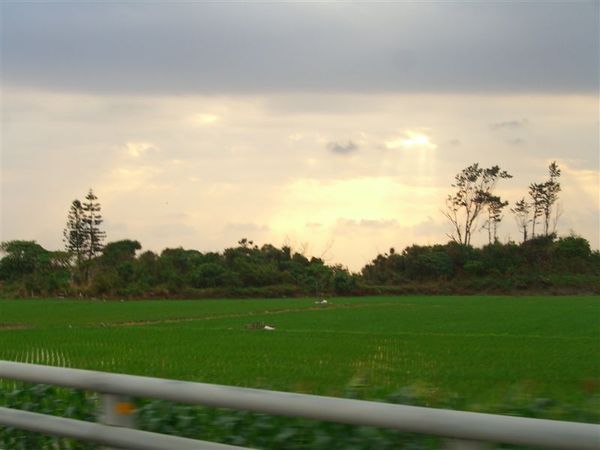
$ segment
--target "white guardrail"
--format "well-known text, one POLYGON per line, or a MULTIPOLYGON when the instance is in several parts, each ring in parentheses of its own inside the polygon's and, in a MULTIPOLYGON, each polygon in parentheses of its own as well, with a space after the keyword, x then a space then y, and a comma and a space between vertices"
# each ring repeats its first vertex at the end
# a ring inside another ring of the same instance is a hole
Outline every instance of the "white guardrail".
POLYGON ((449 447, 456 449, 485 449, 485 443, 502 443, 554 449, 600 449, 600 425, 476 413, 373 402, 216 385, 30 364, 0 361, 0 378, 68 387, 101 393, 102 406, 98 424, 0 407, 0 425, 24 429, 36 432, 86 441, 117 448, 159 450, 208 449, 221 450, 242 448, 232 446, 154 433, 133 429, 133 409, 129 397, 146 397, 182 403, 218 407, 349 424, 393 429, 408 432, 420 433, 448 438, 449 447))

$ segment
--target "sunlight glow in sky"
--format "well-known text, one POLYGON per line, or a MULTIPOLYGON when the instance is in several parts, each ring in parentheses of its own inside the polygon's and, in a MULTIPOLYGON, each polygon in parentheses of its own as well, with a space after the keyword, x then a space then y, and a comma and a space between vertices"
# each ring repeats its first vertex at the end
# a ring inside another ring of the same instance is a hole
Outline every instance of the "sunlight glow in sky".
POLYGON ((404 134, 404 137, 396 138, 386 142, 386 148, 391 149, 403 148, 412 149, 434 149, 438 147, 430 141, 431 140, 429 136, 423 132, 407 130, 404 134))
MULTIPOLYGON (((457 171, 475 162, 487 167, 497 163, 515 177, 500 183, 496 192, 511 203, 527 195, 528 184, 545 179, 548 164, 555 159, 563 171, 559 234, 580 233, 598 249, 600 238, 600 183, 598 93, 598 3, 453 3, 347 4, 146 4, 7 3, 1 5, 2 84, 1 113, 1 240, 34 239, 50 249, 62 248, 62 232, 70 203, 93 187, 101 202, 108 239, 138 239, 145 250, 179 246, 217 252, 245 237, 259 244, 289 245, 356 271, 380 252, 413 244, 445 243, 450 229, 440 211, 457 171)), ((503 240, 519 240, 519 230, 507 210, 498 235, 503 240)), ((480 232, 474 243, 485 244, 486 234, 480 232)))

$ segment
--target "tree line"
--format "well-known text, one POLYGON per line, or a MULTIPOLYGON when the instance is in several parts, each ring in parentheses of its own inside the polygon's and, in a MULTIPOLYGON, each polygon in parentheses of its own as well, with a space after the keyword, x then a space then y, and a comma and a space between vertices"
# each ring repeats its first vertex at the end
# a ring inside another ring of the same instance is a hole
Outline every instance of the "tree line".
MULTIPOLYGON (((484 222, 481 228, 488 231, 488 244, 498 241, 497 230, 503 216, 503 211, 510 203, 494 193, 499 180, 512 178, 511 174, 496 165, 489 168, 480 167, 477 162, 464 169, 455 176, 455 181, 451 186, 457 190, 447 196, 446 207, 442 212, 452 225, 453 231, 447 235, 454 242, 470 246, 472 235, 477 229, 478 220, 483 214, 484 222)), ((556 231, 558 221, 561 211, 557 203, 561 187, 558 180, 562 172, 554 160, 548 167, 548 179, 543 182, 534 182, 529 185, 528 198, 523 197, 515 203, 514 207, 510 209, 515 218, 524 242, 530 237, 536 238, 536 225, 543 224, 543 232, 537 235, 548 236, 556 231), (531 225, 531 234, 527 233, 531 225)))
POLYGON ((600 253, 592 250, 588 241, 575 235, 558 238, 555 232, 560 211, 557 206, 560 171, 555 161, 548 166, 548 180, 530 184, 528 194, 510 208, 522 233, 522 243, 498 241, 498 228, 508 203, 495 192, 498 182, 512 176, 497 166, 485 168, 472 164, 457 174, 443 214, 452 224, 449 243, 442 245, 412 245, 397 253, 394 248, 377 256, 356 274, 341 265, 329 265, 322 258, 310 257, 287 246, 259 245, 243 237, 235 246, 219 252, 201 252, 193 249, 169 248, 159 253, 142 250, 141 243, 135 240, 106 241, 100 202, 91 189, 83 199, 71 202, 63 232, 64 251, 49 251, 34 241, 15 240, 0 243, 0 250, 4 255, 0 261, 0 295, 21 297, 33 296, 161 298, 182 297, 272 297, 314 295, 351 295, 393 293, 454 293, 539 291, 550 292, 600 292, 600 253), (488 244, 479 249, 470 244, 476 231, 487 231, 488 244))

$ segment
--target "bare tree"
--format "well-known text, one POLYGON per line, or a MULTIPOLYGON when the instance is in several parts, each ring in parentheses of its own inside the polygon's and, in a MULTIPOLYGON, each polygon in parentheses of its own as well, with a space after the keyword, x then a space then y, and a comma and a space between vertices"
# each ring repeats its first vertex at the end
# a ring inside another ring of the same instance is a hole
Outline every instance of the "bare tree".
MULTIPOLYGON (((544 227, 544 235, 548 236, 551 232, 552 213, 554 205, 558 199, 558 194, 561 190, 560 182, 558 182, 561 172, 556 162, 554 160, 549 166, 549 178, 546 182, 540 183, 531 183, 529 187, 529 194, 532 200, 533 213, 532 224, 532 237, 535 237, 536 226, 539 218, 542 218, 542 223, 544 227)), ((560 214, 555 217, 553 226, 555 230, 560 214)))
MULTIPOLYGON (((555 160, 549 166, 549 180, 544 183, 543 197, 542 200, 544 223, 544 232, 546 236, 550 233, 550 224, 552 217, 552 210, 554 205, 558 199, 558 194, 561 190, 560 183, 557 181, 561 174, 561 172, 555 160)), ((556 229, 557 222, 559 216, 555 217, 554 229, 556 229)))
POLYGON ((501 170, 499 166, 493 166, 489 168, 481 168, 478 163, 474 163, 463 170, 455 176, 455 183, 451 185, 456 189, 456 193, 448 195, 446 202, 446 210, 441 211, 444 215, 453 225, 454 231, 448 235, 453 241, 466 245, 470 245, 472 233, 476 228, 476 222, 480 214, 489 201, 499 179, 513 178, 508 172, 501 170))
POLYGON ((531 237, 535 238, 536 227, 538 220, 543 214, 544 209, 543 205, 544 191, 544 183, 531 183, 529 187, 529 196, 531 197, 532 219, 531 218, 532 228, 531 237))
POLYGON ((508 205, 508 201, 502 201, 499 196, 490 195, 486 205, 488 214, 485 222, 482 228, 488 230, 488 243, 497 242, 497 228, 503 217, 502 214, 502 210, 508 205))
POLYGON ((555 233, 557 229, 558 222, 563 213, 563 208, 561 203, 557 203, 554 212, 554 216, 552 220, 552 233, 555 233))
POLYGON ((319 257, 320 259, 324 261, 328 261, 330 258, 328 255, 335 242, 335 238, 332 236, 326 243, 319 257))
POLYGON ((523 242, 527 241, 528 235, 528 227, 532 220, 530 216, 531 210, 531 205, 523 198, 515 203, 515 207, 509 210, 515 215, 515 219, 519 228, 520 228, 523 236, 523 242))
POLYGON ((309 254, 310 245, 308 241, 305 241, 300 243, 299 248, 297 252, 298 253, 305 257, 309 254))

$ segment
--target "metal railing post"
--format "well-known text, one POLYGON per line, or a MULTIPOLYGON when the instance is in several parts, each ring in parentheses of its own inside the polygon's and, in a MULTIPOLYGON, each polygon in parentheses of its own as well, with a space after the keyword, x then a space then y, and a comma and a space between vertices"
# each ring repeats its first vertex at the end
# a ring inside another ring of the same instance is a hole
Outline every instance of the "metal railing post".
MULTIPOLYGON (((93 371, 0 361, 0 377, 34 383, 51 384, 102 393, 102 413, 98 418, 104 425, 61 418, 64 427, 72 427, 63 436, 82 436, 73 427, 83 427, 98 435, 92 436, 92 441, 105 445, 113 445, 139 449, 156 449, 157 438, 153 437, 139 445, 131 445, 133 435, 162 436, 133 429, 134 409, 128 397, 153 398, 187 404, 198 404, 207 407, 236 409, 274 415, 392 429, 407 432, 435 435, 461 442, 453 448, 478 450, 488 442, 493 442, 553 449, 600 450, 600 425, 593 424, 438 409, 378 402, 271 391, 93 371), (111 432, 128 440, 112 439, 111 432)), ((13 426, 15 416, 20 417, 26 429, 37 430, 31 415, 24 416, 24 412, 0 407, 0 424, 13 426)), ((181 438, 163 435, 161 439, 181 442, 181 438)), ((45 422, 58 421, 57 417, 45 416, 45 422)), ((175 447, 164 444, 159 450, 175 447)), ((214 443, 211 448, 224 448, 214 443)), ((194 448, 186 444, 185 449, 194 448)), ((49 425, 44 430, 52 429, 49 425)))
POLYGON ((447 439, 445 447, 448 450, 485 450, 489 448, 489 443, 478 441, 471 440, 453 439, 447 439))
MULTIPOLYGON (((134 415, 135 409, 133 404, 128 396, 105 393, 100 393, 100 409, 98 417, 99 423, 112 426, 128 428, 135 428, 135 424, 134 415)), ((103 447, 104 450, 117 450, 112 447, 103 447)))

